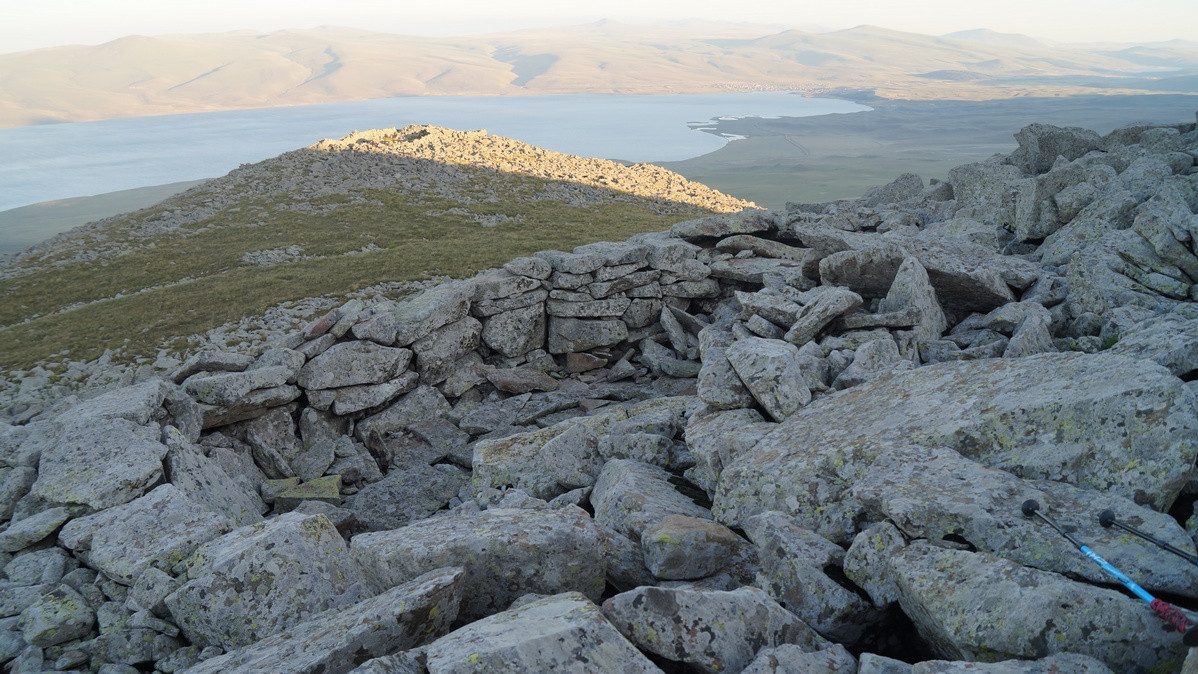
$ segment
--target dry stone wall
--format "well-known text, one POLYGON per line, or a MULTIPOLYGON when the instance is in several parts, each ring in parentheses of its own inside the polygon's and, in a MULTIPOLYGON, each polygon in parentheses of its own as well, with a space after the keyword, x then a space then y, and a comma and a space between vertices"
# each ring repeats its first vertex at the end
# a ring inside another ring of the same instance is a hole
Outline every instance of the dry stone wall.
POLYGON ((1032 498, 1142 586, 1198 607, 1198 568, 1098 525, 1101 510, 1189 551, 1198 528, 1173 517, 1198 494, 1192 471, 1198 452, 1198 129, 1188 124, 1123 128, 1108 135, 1034 124, 1020 132, 1017 152, 954 170, 946 184, 907 175, 856 200, 707 217, 627 240, 538 253, 468 279, 442 283, 402 301, 350 301, 255 355, 202 350, 164 380, 148 381, 0 431, 0 562, 0 655, 15 671, 74 670, 405 672, 520 671, 816 671, 953 671, 965 661, 1005 661, 1003 671, 1159 671, 1179 668, 1187 650, 1140 602, 1108 588, 1108 578, 1054 532, 1020 514, 1020 503, 1032 498))

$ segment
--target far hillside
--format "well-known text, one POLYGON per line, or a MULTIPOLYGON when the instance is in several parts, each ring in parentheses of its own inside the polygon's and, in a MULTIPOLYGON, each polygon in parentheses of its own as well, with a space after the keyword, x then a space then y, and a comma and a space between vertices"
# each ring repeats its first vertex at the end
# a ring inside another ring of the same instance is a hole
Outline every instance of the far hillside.
POLYGON ((359 132, 338 140, 329 140, 233 171, 150 208, 94 223, 42 243, 0 269, 0 368, 21 369, 52 356, 87 361, 112 348, 125 357, 152 355, 165 340, 198 333, 287 301, 326 295, 338 296, 380 284, 469 274, 539 250, 572 247, 591 241, 624 239, 635 233, 665 229, 676 222, 716 212, 734 212, 753 206, 654 165, 626 165, 560 154, 482 132, 458 132, 429 126, 359 132))
POLYGON ((67 46, 0 55, 0 127, 59 122, 409 96, 458 95, 711 93, 735 91, 790 90, 810 94, 872 93, 888 99, 977 100, 1104 93, 1193 93, 1198 75, 1198 47, 1191 43, 1119 48, 1048 45, 1023 36, 976 30, 936 37, 869 26, 824 33, 790 30, 765 35, 763 29, 743 26, 631 26, 607 21, 580 26, 450 38, 415 37, 344 28, 155 37, 130 36, 95 46, 67 46))

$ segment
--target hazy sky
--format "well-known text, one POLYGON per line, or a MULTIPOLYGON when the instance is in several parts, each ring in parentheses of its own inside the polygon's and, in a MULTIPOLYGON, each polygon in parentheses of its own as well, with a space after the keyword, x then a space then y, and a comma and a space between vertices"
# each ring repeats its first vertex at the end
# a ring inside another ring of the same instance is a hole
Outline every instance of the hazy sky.
POLYGON ((933 34, 981 27, 1060 41, 1102 41, 1141 42, 1180 38, 1198 41, 1198 0, 922 0, 910 3, 887 0, 606 0, 591 3, 556 0, 153 0, 0 0, 0 53, 71 43, 97 44, 128 34, 154 35, 251 29, 260 31, 338 25, 405 34, 451 35, 581 23, 607 18, 632 22, 688 18, 836 29, 868 23, 894 29, 933 34))

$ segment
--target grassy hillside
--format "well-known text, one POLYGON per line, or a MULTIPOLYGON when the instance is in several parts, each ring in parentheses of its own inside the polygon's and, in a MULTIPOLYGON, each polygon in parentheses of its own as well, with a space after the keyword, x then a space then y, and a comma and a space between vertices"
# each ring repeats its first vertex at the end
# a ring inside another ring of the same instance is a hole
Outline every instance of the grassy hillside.
POLYGON ((328 142, 241 169, 149 209, 103 221, 47 243, 0 270, 0 293, 8 300, 0 306, 0 369, 23 369, 52 356, 88 361, 109 349, 120 349, 124 357, 149 355, 170 338, 194 334, 290 300, 345 293, 388 281, 418 280, 441 275, 462 277, 542 249, 564 249, 595 240, 618 240, 718 210, 737 210, 748 205, 658 168, 568 157, 481 133, 391 131, 391 135, 360 134, 340 142, 328 142), (569 181, 544 177, 557 171, 576 176, 569 181), (680 195, 671 200, 656 196, 656 191, 680 195), (674 191, 660 187, 665 178, 674 191))
POLYGON ((791 30, 772 34, 742 26, 638 27, 604 22, 577 27, 453 38, 413 37, 342 28, 161 37, 130 36, 97 46, 69 46, 0 55, 0 127, 44 123, 417 95, 600 93, 700 93, 770 89, 822 93, 869 89, 889 98, 978 100, 1041 95, 1075 95, 1081 93, 1190 92, 1198 72, 1198 49, 1185 43, 1166 49, 1080 49, 1046 45, 1027 38, 971 32, 941 38, 865 26, 825 34, 791 30))

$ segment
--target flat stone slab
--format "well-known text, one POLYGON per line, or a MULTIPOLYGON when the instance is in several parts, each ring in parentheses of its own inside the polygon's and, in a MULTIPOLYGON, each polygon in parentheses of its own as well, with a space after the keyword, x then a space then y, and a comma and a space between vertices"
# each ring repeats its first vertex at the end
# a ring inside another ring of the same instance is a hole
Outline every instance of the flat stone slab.
POLYGON ((1050 479, 1120 496, 1166 511, 1185 484, 1198 450, 1198 403, 1180 380, 1155 363, 1116 356, 1056 353, 1010 359, 941 363, 883 377, 809 404, 723 469, 713 509, 723 523, 736 526, 755 513, 776 509, 804 518, 804 525, 834 540, 848 542, 854 530, 852 509, 839 509, 834 502, 886 449, 909 444, 952 447, 968 458, 1027 479, 1050 479))
POLYGON ((445 564, 466 562, 466 574, 461 615, 467 618, 480 618, 505 609, 513 599, 527 593, 551 593, 578 591, 595 600, 601 595, 605 580, 605 564, 601 536, 587 513, 573 506, 557 510, 539 510, 495 508, 472 514, 452 515, 425 520, 394 530, 355 535, 350 546, 353 557, 379 587, 390 587, 445 564))
POLYGON ((324 674, 349 671, 368 659, 419 646, 447 631, 456 618, 461 600, 463 573, 461 567, 448 567, 431 571, 412 580, 352 606, 328 610, 249 646, 205 661, 187 670, 191 674, 224 674, 228 672, 293 672, 297 674, 324 674))
POLYGON ((597 606, 580 593, 570 592, 543 598, 469 624, 433 642, 427 649, 427 666, 430 674, 452 674, 493 671, 558 672, 602 672, 649 673, 661 671, 610 624, 597 606))
POLYGON ((55 440, 42 453, 38 478, 30 493, 50 503, 81 504, 98 511, 125 503, 143 494, 163 477, 162 461, 168 449, 159 439, 160 429, 156 426, 143 426, 120 418, 114 419, 87 419, 65 425, 55 440))
POLYGON ((793 614, 787 611, 757 588, 745 587, 730 592, 680 588, 641 587, 608 599, 603 605, 603 612, 621 632, 639 647, 668 659, 686 663, 704 672, 740 671, 752 660, 760 648, 790 643, 798 645, 809 651, 820 650, 831 645, 793 614))

